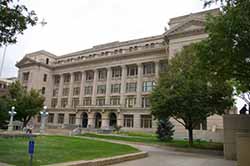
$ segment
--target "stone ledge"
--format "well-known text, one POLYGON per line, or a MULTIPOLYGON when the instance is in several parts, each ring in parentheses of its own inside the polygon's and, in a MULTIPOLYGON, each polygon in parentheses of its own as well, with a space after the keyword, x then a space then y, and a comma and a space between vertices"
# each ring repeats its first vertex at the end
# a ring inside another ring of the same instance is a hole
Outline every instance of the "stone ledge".
POLYGON ((99 159, 87 161, 86 160, 78 161, 69 162, 63 163, 52 164, 48 165, 43 165, 46 166, 104 166, 118 163, 133 160, 143 158, 148 156, 148 153, 146 152, 140 152, 136 153, 129 154, 118 156, 106 158, 99 159))

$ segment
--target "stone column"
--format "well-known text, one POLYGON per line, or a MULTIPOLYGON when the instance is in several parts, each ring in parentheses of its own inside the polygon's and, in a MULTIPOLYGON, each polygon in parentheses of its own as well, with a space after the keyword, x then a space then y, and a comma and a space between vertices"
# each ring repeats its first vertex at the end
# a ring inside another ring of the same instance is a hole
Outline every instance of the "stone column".
POLYGON ((60 74, 59 90, 58 93, 58 100, 56 108, 61 108, 61 101, 63 89, 63 76, 64 75, 60 74))
POLYGON ((107 76, 106 89, 105 104, 106 105, 110 105, 110 100, 111 86, 110 81, 111 83, 111 73, 112 75, 111 67, 108 67, 107 70, 107 76))
POLYGON ((94 117, 94 113, 93 113, 89 111, 88 112, 88 126, 86 127, 90 128, 94 128, 95 127, 94 124, 95 123, 94 120, 95 122, 94 117))
POLYGON ((122 114, 121 114, 120 110, 116 111, 118 112, 117 115, 117 126, 123 126, 122 114))
POLYGON ((72 103, 73 91, 74 79, 73 75, 74 77, 74 73, 70 73, 70 79, 69 88, 69 92, 68 103, 67 108, 72 108, 72 103))
POLYGON ((83 105, 83 101, 84 89, 84 82, 85 76, 85 72, 82 72, 82 76, 81 80, 80 91, 79 101, 79 105, 82 106, 83 105))
MULTIPOLYGON (((67 125, 69 124, 69 113, 64 113, 64 125, 67 125)), ((64 126, 64 127, 65 127, 66 126, 64 126)))
POLYGON ((122 65, 121 68, 122 66, 122 70, 121 85, 121 92, 120 103, 121 107, 124 107, 125 105, 125 98, 126 84, 127 70, 126 65, 122 65))
POLYGON ((109 120, 108 113, 102 113, 102 123, 101 128, 106 129, 110 128, 109 127, 109 120))
POLYGON ((143 72, 143 68, 142 63, 138 63, 137 66, 138 64, 138 71, 137 84, 137 88, 136 103, 136 107, 139 108, 141 107, 141 102, 142 98, 141 100, 142 86, 142 82, 143 72))
POLYGON ((157 81, 159 78, 159 60, 155 61, 155 74, 157 81))
POLYGON ((92 97, 92 105, 96 105, 96 97, 97 91, 96 93, 97 89, 97 82, 98 70, 95 69, 94 72, 93 88, 92 97))
POLYGON ((58 113, 54 113, 54 115, 53 124, 57 124, 58 122, 58 113))
POLYGON ((76 123, 75 123, 77 126, 81 126, 81 112, 78 112, 76 115, 76 123))

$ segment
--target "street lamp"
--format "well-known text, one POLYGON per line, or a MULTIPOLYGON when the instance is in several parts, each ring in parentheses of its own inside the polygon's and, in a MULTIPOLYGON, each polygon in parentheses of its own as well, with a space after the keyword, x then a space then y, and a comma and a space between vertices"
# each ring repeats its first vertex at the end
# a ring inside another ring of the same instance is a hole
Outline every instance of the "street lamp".
POLYGON ((40 112, 41 117, 41 121, 40 134, 43 134, 44 133, 45 125, 45 120, 48 114, 48 112, 46 112, 47 108, 47 106, 44 106, 43 109, 44 110, 40 112))
POLYGON ((8 112, 10 116, 10 120, 8 126, 8 131, 13 131, 13 118, 16 113, 15 111, 15 107, 13 105, 11 108, 11 111, 8 112))

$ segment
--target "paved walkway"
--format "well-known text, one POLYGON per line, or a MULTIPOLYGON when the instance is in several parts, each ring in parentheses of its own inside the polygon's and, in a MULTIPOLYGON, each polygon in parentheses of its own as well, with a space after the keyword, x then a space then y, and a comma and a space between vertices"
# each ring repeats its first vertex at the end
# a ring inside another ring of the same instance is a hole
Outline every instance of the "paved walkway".
POLYGON ((141 159, 125 162, 118 164, 112 165, 115 166, 235 166, 237 165, 235 161, 224 160, 222 156, 213 156, 197 154, 193 153, 177 152, 169 150, 164 150, 159 148, 143 145, 132 145, 139 149, 143 151, 147 151, 149 153, 149 157, 141 159))

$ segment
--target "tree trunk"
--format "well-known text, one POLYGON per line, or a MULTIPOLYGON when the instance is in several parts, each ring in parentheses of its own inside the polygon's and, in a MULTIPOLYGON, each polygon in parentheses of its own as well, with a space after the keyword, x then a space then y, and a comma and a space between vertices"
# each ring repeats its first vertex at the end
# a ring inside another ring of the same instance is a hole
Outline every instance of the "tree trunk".
POLYGON ((189 145, 192 146, 193 144, 193 128, 188 128, 189 141, 189 145))

